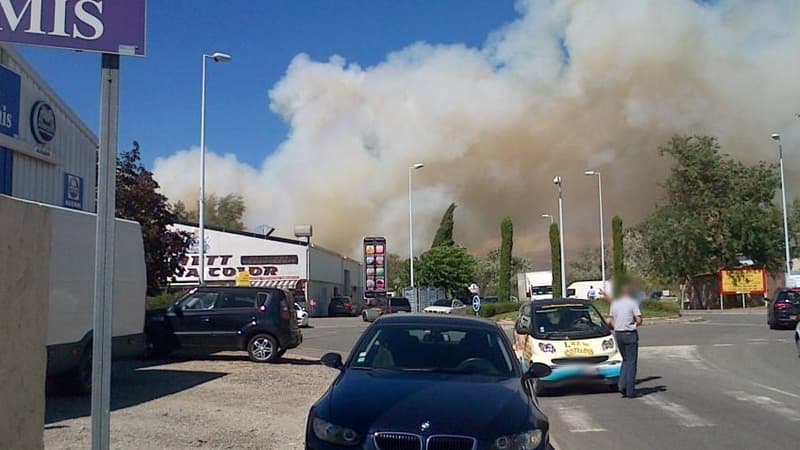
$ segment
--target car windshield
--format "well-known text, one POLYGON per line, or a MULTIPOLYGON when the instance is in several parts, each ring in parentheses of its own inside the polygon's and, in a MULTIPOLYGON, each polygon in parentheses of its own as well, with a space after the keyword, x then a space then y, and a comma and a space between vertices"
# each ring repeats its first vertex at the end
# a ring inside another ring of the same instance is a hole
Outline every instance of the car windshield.
POLYGON ((446 299, 442 299, 435 301, 433 304, 433 306, 447 307, 451 306, 451 301, 446 299))
POLYGON ((608 335, 610 331, 599 313, 593 306, 589 305, 576 303, 563 305, 543 305, 534 310, 533 325, 534 335, 547 338, 558 337, 596 337, 608 335))
POLYGON ((551 295, 552 293, 552 287, 550 286, 536 286, 531 288, 531 291, 532 295, 551 295))
POLYGON ((363 339, 355 350, 350 366, 355 369, 370 369, 412 372, 427 372, 450 373, 501 377, 513 377, 514 373, 511 355, 499 332, 466 326, 409 324, 410 325, 386 325, 373 327, 363 339))
POLYGON ((391 300, 390 298, 391 305, 397 307, 410 307, 410 304, 407 298, 392 298, 391 300))
POLYGON ((800 292, 790 291, 786 292, 784 292, 779 295, 778 299, 779 301, 783 301, 791 303, 800 303, 800 292))

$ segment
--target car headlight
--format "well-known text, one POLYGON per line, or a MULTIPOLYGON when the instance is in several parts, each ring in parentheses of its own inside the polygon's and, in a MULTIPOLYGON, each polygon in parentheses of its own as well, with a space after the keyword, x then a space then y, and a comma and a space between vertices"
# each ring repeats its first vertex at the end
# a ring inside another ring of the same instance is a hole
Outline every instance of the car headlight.
POLYGON ((538 345, 540 350, 546 353, 556 353, 556 350, 553 344, 549 343, 539 343, 538 345))
POLYGON ((535 450, 542 443, 543 433, 541 430, 537 429, 522 433, 500 437, 496 439, 492 447, 492 450, 535 450))
POLYGON ((350 446, 356 446, 359 442, 359 435, 354 430, 336 425, 319 418, 315 417, 312 423, 313 430, 316 437, 324 441, 336 444, 350 446))
POLYGON ((602 348, 604 351, 613 349, 615 347, 615 343, 613 338, 609 338, 609 339, 603 341, 602 344, 602 348))

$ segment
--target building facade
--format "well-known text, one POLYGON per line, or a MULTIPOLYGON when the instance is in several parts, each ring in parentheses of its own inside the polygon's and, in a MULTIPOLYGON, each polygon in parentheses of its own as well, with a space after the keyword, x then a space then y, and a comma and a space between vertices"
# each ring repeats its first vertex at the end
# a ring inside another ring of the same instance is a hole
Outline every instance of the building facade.
POLYGON ((96 168, 98 140, 94 134, 10 44, 0 44, 0 193, 44 203, 92 212, 96 209, 95 198, 96 168))
MULTIPOLYGON (((297 300, 306 301, 312 316, 327 316, 331 297, 348 296, 358 305, 363 305, 362 266, 358 261, 304 241, 248 232, 227 231, 214 227, 205 227, 205 283, 211 285, 234 285, 243 280, 241 273, 246 273, 246 283, 253 286, 278 287, 292 291, 297 300)), ((196 244, 190 248, 173 283, 172 287, 184 287, 197 285, 199 281, 199 227, 187 224, 176 224, 172 228, 194 234, 196 244)))

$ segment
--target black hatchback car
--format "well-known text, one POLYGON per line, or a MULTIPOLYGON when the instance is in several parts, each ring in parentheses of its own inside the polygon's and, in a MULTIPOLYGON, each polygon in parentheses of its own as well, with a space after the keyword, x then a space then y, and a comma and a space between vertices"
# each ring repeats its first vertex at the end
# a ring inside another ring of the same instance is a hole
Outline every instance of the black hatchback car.
POLYGON ((350 297, 332 297, 329 304, 328 311, 328 316, 351 316, 358 315, 355 311, 355 307, 350 297))
POLYGON ((774 297, 770 299, 767 309, 768 311, 767 323, 771 329, 786 328, 794 328, 800 320, 800 289, 793 289, 783 288, 775 291, 774 297))
POLYGON ((146 311, 145 329, 149 350, 153 356, 164 356, 176 348, 188 348, 212 351, 229 350, 246 350, 251 360, 255 362, 272 362, 278 359, 289 349, 297 347, 302 342, 303 337, 296 320, 291 293, 282 289, 251 287, 206 287, 194 288, 182 296, 169 308, 146 311))
POLYGON ((549 421, 539 408, 532 386, 532 378, 547 376, 551 369, 541 364, 533 364, 530 372, 523 373, 506 333, 493 322, 474 318, 437 315, 401 314, 381 317, 362 334, 345 363, 339 354, 329 353, 320 358, 323 364, 341 371, 327 392, 310 409, 307 421, 305 449, 310 450, 346 449, 455 450, 525 449, 540 450, 548 448, 549 421))

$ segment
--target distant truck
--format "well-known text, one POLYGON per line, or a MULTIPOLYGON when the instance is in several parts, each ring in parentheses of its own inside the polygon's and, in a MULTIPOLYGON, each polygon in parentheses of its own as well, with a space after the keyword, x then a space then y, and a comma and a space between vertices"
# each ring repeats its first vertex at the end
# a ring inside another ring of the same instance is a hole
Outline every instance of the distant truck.
POLYGON ((553 295, 552 282, 552 271, 533 271, 535 272, 518 273, 518 288, 520 299, 529 298, 532 300, 540 300, 551 299, 553 295))
MULTIPOLYGON (((88 393, 91 388, 92 325, 94 292, 94 257, 96 242, 96 214, 23 200, 0 195, 0 214, 21 214, 18 222, 26 227, 34 227, 43 240, 47 240, 49 257, 44 261, 34 261, 35 264, 48 264, 49 277, 46 281, 49 285, 49 305, 47 313, 47 377, 69 377, 69 387, 80 393, 88 393), (36 209, 44 209, 45 220, 25 221, 25 214, 36 209)), ((113 334, 112 357, 116 359, 137 357, 145 352, 144 328, 146 285, 146 275, 142 234, 138 222, 116 219, 113 315, 113 334)), ((0 230, 0 235, 13 239, 13 230, 0 230)))

